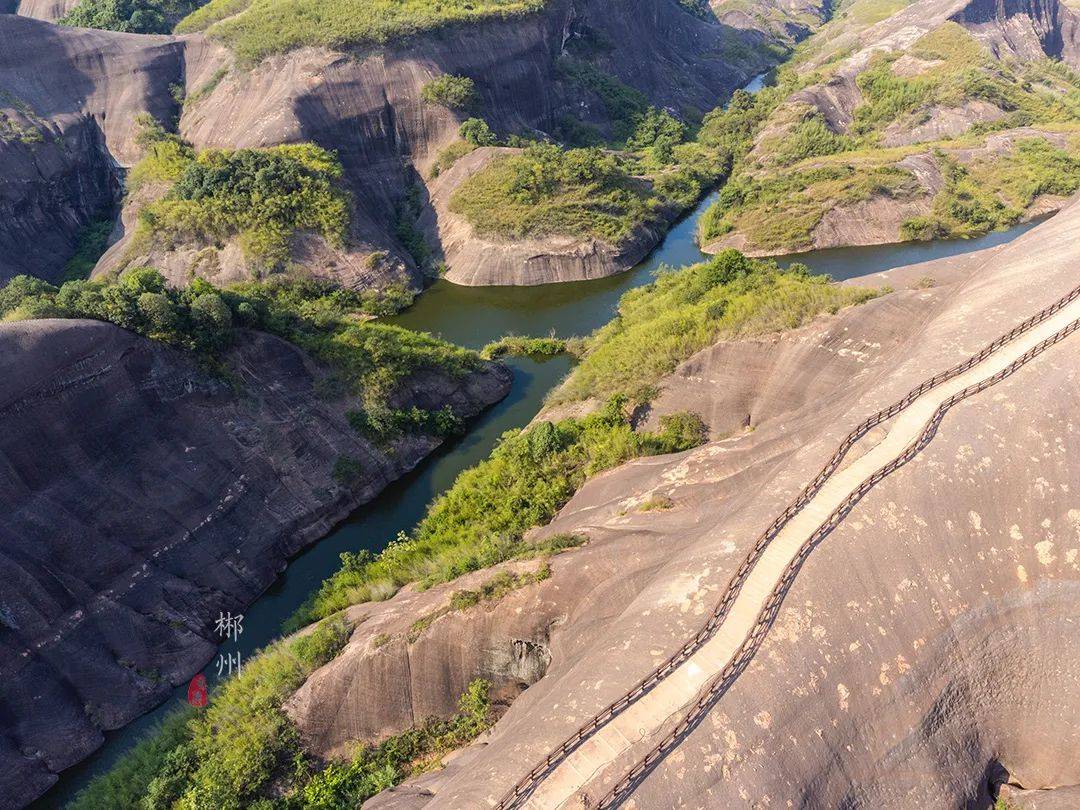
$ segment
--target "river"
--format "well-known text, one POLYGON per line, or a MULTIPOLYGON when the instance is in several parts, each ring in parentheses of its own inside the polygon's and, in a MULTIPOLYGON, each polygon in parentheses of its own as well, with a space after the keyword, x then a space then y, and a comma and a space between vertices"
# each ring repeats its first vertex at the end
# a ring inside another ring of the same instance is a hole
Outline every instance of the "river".
MULTIPOLYGON (((568 357, 558 357, 542 362, 512 357, 514 381, 510 394, 473 423, 467 435, 448 443, 421 463, 416 470, 389 486, 374 502, 359 509, 329 535, 296 557, 275 584, 246 611, 239 643, 230 643, 229 650, 246 658, 279 635, 281 625, 326 578, 339 568, 341 551, 380 550, 401 531, 409 531, 423 516, 427 503, 450 486, 459 473, 487 457, 503 432, 526 425, 536 415, 547 393, 564 378, 572 366, 568 357)), ((715 192, 702 200, 696 208, 673 227, 651 255, 629 272, 600 280, 528 287, 463 287, 437 280, 409 309, 389 321, 403 326, 433 333, 463 346, 477 348, 508 333, 542 336, 552 332, 560 336, 585 335, 610 320, 620 296, 628 290, 648 283, 661 266, 681 267, 708 258, 696 247, 695 236, 698 219, 716 198, 715 192)), ((1034 226, 1030 223, 975 239, 815 251, 781 259, 781 264, 798 261, 840 280, 1004 243, 1034 226)), ((104 747, 65 773, 55 787, 31 807, 60 808, 93 778, 109 768, 170 711, 187 699, 185 685, 167 703, 118 731, 107 734, 104 747)), ((762 88, 764 76, 746 86, 751 92, 762 88)), ((212 690, 216 667, 205 670, 212 690)))

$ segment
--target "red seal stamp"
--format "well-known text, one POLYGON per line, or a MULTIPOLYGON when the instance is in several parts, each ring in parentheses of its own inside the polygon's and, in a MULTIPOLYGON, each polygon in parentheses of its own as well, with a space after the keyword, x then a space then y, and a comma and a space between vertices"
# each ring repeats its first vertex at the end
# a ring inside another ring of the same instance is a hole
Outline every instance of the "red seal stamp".
POLYGON ((188 687, 187 698, 189 704, 195 707, 206 707, 208 700, 208 690, 206 677, 201 673, 194 676, 190 682, 188 687))

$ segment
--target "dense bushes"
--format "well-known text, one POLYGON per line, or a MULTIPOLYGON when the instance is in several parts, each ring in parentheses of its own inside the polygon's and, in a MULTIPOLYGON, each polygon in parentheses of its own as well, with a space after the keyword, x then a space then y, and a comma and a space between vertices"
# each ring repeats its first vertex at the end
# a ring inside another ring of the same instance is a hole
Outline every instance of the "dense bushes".
POLYGON ((411 302, 411 293, 401 288, 359 292, 341 289, 327 282, 281 278, 266 282, 247 282, 220 290, 198 277, 184 290, 167 288, 160 273, 149 268, 137 268, 112 281, 70 281, 58 288, 27 276, 17 277, 0 289, 0 317, 7 320, 50 317, 99 319, 198 354, 205 361, 218 366, 221 352, 232 343, 236 326, 260 329, 289 340, 329 366, 333 375, 327 384, 338 392, 358 395, 361 406, 351 420, 366 436, 385 442, 409 431, 443 436, 460 428, 452 413, 394 409, 390 403, 400 383, 421 370, 432 369, 457 377, 479 366, 478 355, 428 335, 356 318, 363 313, 388 314, 411 302))
POLYGON ((139 229, 135 240, 153 239, 169 246, 186 243, 211 244, 237 236, 246 257, 261 268, 281 267, 289 257, 289 241, 297 231, 315 231, 332 244, 342 244, 346 234, 349 204, 346 194, 337 185, 342 168, 334 155, 312 144, 284 145, 265 149, 205 150, 197 154, 174 136, 162 131, 155 123, 145 124, 139 140, 149 150, 145 159, 132 170, 132 190, 152 181, 172 184, 165 196, 148 204, 139 211, 139 229))
POLYGON ((466 109, 476 102, 476 93, 474 81, 467 77, 447 74, 438 77, 425 85, 421 91, 421 97, 427 103, 441 105, 454 110, 466 109))
POLYGON ((199 0, 80 0, 77 5, 57 21, 61 25, 148 34, 153 33, 169 33, 175 23, 199 6, 199 0))
POLYGON ((545 550, 528 545, 522 538, 527 530, 547 523, 588 477, 638 456, 679 451, 699 444, 704 438, 704 427, 690 427, 697 417, 679 417, 663 422, 659 433, 636 433, 629 424, 625 400, 616 396, 601 411, 584 418, 540 423, 524 431, 509 431, 487 460, 460 474, 453 486, 430 506, 427 515, 410 535, 402 535, 374 558, 358 566, 347 566, 327 581, 289 624, 296 627, 361 601, 386 598, 407 582, 430 586, 520 555, 545 550))
POLYGON ((1005 154, 976 160, 967 165, 962 165, 939 150, 935 155, 946 183, 934 199, 931 215, 909 219, 903 224, 901 234, 905 239, 926 239, 948 237, 970 237, 1015 224, 1039 195, 1070 196, 1080 189, 1080 158, 1074 156, 1080 149, 1079 143, 1070 152, 1056 147, 1043 138, 1028 138, 1018 142, 1014 150, 1005 154))
MULTIPOLYGON (((798 327, 821 313, 868 300, 878 293, 870 289, 832 285, 826 277, 812 275, 800 264, 783 271, 773 262, 751 260, 734 250, 724 250, 709 262, 660 273, 652 284, 629 291, 620 300, 617 317, 585 341, 583 359, 562 387, 553 392, 551 403, 609 396, 616 392, 640 401, 650 399, 656 383, 689 356, 719 340, 798 327)), ((684 441, 693 440, 682 425, 678 430, 684 441)))
POLYGON ((210 36, 225 41, 242 60, 255 61, 268 55, 306 46, 321 46, 337 49, 386 43, 456 23, 476 22, 484 19, 516 16, 536 11, 543 7, 544 0, 440 0, 437 4, 426 0, 213 0, 177 24, 177 33, 207 30, 210 36))
POLYGON ((479 232, 505 238, 518 238, 556 233, 587 237, 592 235, 616 243, 650 215, 647 190, 630 178, 612 155, 595 148, 564 150, 550 144, 534 144, 519 154, 497 158, 487 167, 464 182, 451 197, 450 209, 466 218, 479 232))

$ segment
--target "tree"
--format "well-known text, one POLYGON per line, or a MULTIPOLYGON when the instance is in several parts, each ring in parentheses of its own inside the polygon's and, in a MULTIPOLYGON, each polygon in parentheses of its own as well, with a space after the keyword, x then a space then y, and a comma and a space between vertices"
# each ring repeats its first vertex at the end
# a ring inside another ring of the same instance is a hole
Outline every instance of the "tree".
POLYGON ((177 323, 177 314, 173 304, 168 296, 159 292, 144 292, 138 296, 138 308, 144 319, 149 333, 159 335, 170 335, 174 330, 177 323))
POLYGON ((473 117, 466 120, 459 129, 459 135, 468 142, 476 146, 492 146, 498 144, 498 139, 488 125, 483 119, 473 117))
POLYGON ((448 74, 439 77, 428 83, 422 88, 421 97, 426 103, 442 105, 450 109, 465 109, 472 106, 476 101, 476 90, 474 81, 467 77, 448 74))

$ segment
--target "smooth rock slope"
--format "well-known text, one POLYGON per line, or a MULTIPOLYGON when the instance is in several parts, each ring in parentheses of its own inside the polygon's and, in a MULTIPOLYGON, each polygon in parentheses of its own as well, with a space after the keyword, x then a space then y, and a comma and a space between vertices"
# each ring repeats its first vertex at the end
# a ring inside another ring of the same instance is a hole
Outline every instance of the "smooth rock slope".
MULTIPOLYGON (((213 657, 217 645, 212 623, 220 612, 240 612, 273 581, 288 559, 417 463, 439 443, 435 438, 403 439, 391 455, 361 439, 346 421, 347 401, 321 398, 316 389, 326 372, 296 347, 263 333, 243 333, 228 358, 231 380, 201 372, 186 355, 103 322, 45 320, 0 325, 0 596, 0 704, 5 720, 0 739, 0 806, 21 806, 44 791, 62 771, 101 745, 103 731, 120 727, 154 706, 213 657), (331 476, 336 460, 344 454, 362 461, 363 478, 347 489, 331 476)), ((419 371, 397 396, 396 407, 452 408, 463 418, 471 417, 509 391, 509 372, 487 364, 461 380, 419 371)))

